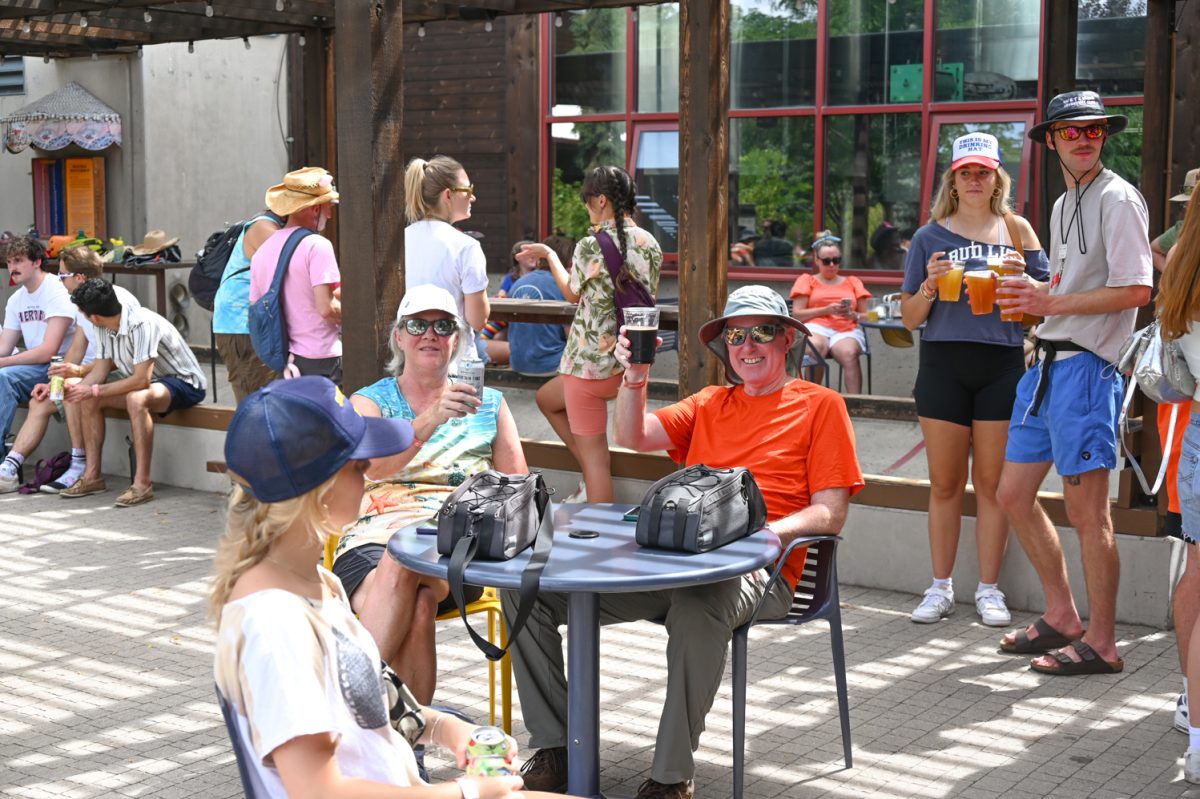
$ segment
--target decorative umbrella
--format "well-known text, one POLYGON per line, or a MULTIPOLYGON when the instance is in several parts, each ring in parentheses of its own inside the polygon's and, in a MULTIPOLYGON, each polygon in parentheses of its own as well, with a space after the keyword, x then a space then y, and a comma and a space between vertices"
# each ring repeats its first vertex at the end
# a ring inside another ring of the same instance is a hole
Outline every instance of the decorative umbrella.
POLYGON ((64 87, 0 119, 4 127, 4 143, 9 152, 18 153, 31 145, 44 150, 56 150, 75 144, 87 150, 98 151, 113 145, 120 145, 122 140, 121 116, 77 83, 72 81, 64 87))

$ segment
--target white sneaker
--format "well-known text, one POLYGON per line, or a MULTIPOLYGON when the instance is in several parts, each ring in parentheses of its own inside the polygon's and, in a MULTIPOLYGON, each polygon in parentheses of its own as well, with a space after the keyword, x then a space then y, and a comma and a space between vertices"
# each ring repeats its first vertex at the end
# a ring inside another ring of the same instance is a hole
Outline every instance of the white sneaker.
POLYGON ((953 592, 932 587, 925 591, 924 596, 920 604, 911 614, 911 621, 918 623, 934 623, 953 613, 955 608, 953 592))
POLYGON ((1174 721, 1173 725, 1176 730, 1185 734, 1189 733, 1189 716, 1187 694, 1181 693, 1177 698, 1177 703, 1174 716, 1174 721))
POLYGON ((580 481, 575 491, 563 499, 563 503, 586 503, 587 501, 586 486, 584 482, 580 481))
POLYGON ((1200 784, 1200 750, 1194 750, 1189 748, 1184 757, 1184 779, 1189 783, 1196 784, 1200 784))
POLYGON ((15 475, 10 477, 0 473, 0 494, 16 492, 20 486, 20 481, 19 476, 15 475))
POLYGON ((975 595, 975 602, 977 611, 984 625, 992 627, 1008 627, 1011 623, 1011 614, 1006 606, 1005 595, 997 588, 978 590, 975 595))

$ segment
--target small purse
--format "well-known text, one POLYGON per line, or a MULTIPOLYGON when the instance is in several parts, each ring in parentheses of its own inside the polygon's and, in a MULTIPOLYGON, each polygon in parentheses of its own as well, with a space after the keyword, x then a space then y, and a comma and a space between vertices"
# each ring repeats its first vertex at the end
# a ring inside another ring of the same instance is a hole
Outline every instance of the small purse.
POLYGON ((423 709, 415 697, 397 674, 386 662, 381 662, 381 679, 386 691, 389 722, 406 740, 411 747, 416 745, 426 726, 423 709))
POLYGON ((597 230, 594 235, 603 255, 607 269, 614 287, 614 305, 618 327, 624 324, 624 309, 628 307, 655 307, 655 298, 641 281, 632 275, 627 275, 625 280, 620 279, 624 261, 617 246, 607 234, 601 235, 602 231, 597 230))
POLYGON ((654 483, 643 498, 636 528, 635 539, 640 546, 695 553, 705 552, 746 536, 763 527, 766 523, 767 511, 761 492, 749 470, 741 467, 718 469, 699 464, 675 472, 654 483))

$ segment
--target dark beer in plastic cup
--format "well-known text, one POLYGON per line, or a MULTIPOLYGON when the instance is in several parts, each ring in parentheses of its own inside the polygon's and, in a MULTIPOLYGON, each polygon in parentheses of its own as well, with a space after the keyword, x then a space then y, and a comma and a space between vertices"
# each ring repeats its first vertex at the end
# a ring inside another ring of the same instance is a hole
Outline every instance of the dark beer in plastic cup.
POLYGON ((630 341, 631 356, 630 362, 636 364, 652 364, 656 355, 659 308, 632 307, 624 309, 625 335, 630 341))

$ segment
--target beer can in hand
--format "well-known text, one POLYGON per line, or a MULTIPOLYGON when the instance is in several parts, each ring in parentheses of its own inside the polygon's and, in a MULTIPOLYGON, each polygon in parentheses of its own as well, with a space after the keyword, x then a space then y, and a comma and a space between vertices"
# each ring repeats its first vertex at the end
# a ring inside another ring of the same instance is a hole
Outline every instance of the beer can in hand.
MULTIPOLYGON (((51 376, 49 383, 49 399, 54 402, 61 402, 64 400, 65 378, 61 375, 51 376)), ((63 363, 63 358, 60 356, 54 356, 51 360, 51 366, 63 363)))
POLYGON ((457 382, 470 385, 475 389, 477 398, 482 399, 484 384, 485 363, 481 360, 475 359, 468 360, 464 359, 458 362, 455 373, 450 376, 452 382, 457 382))
POLYGON ((476 777, 508 776, 514 773, 508 756, 509 748, 507 737, 501 728, 490 726, 483 726, 475 729, 467 746, 467 766, 465 772, 467 776, 476 777))

